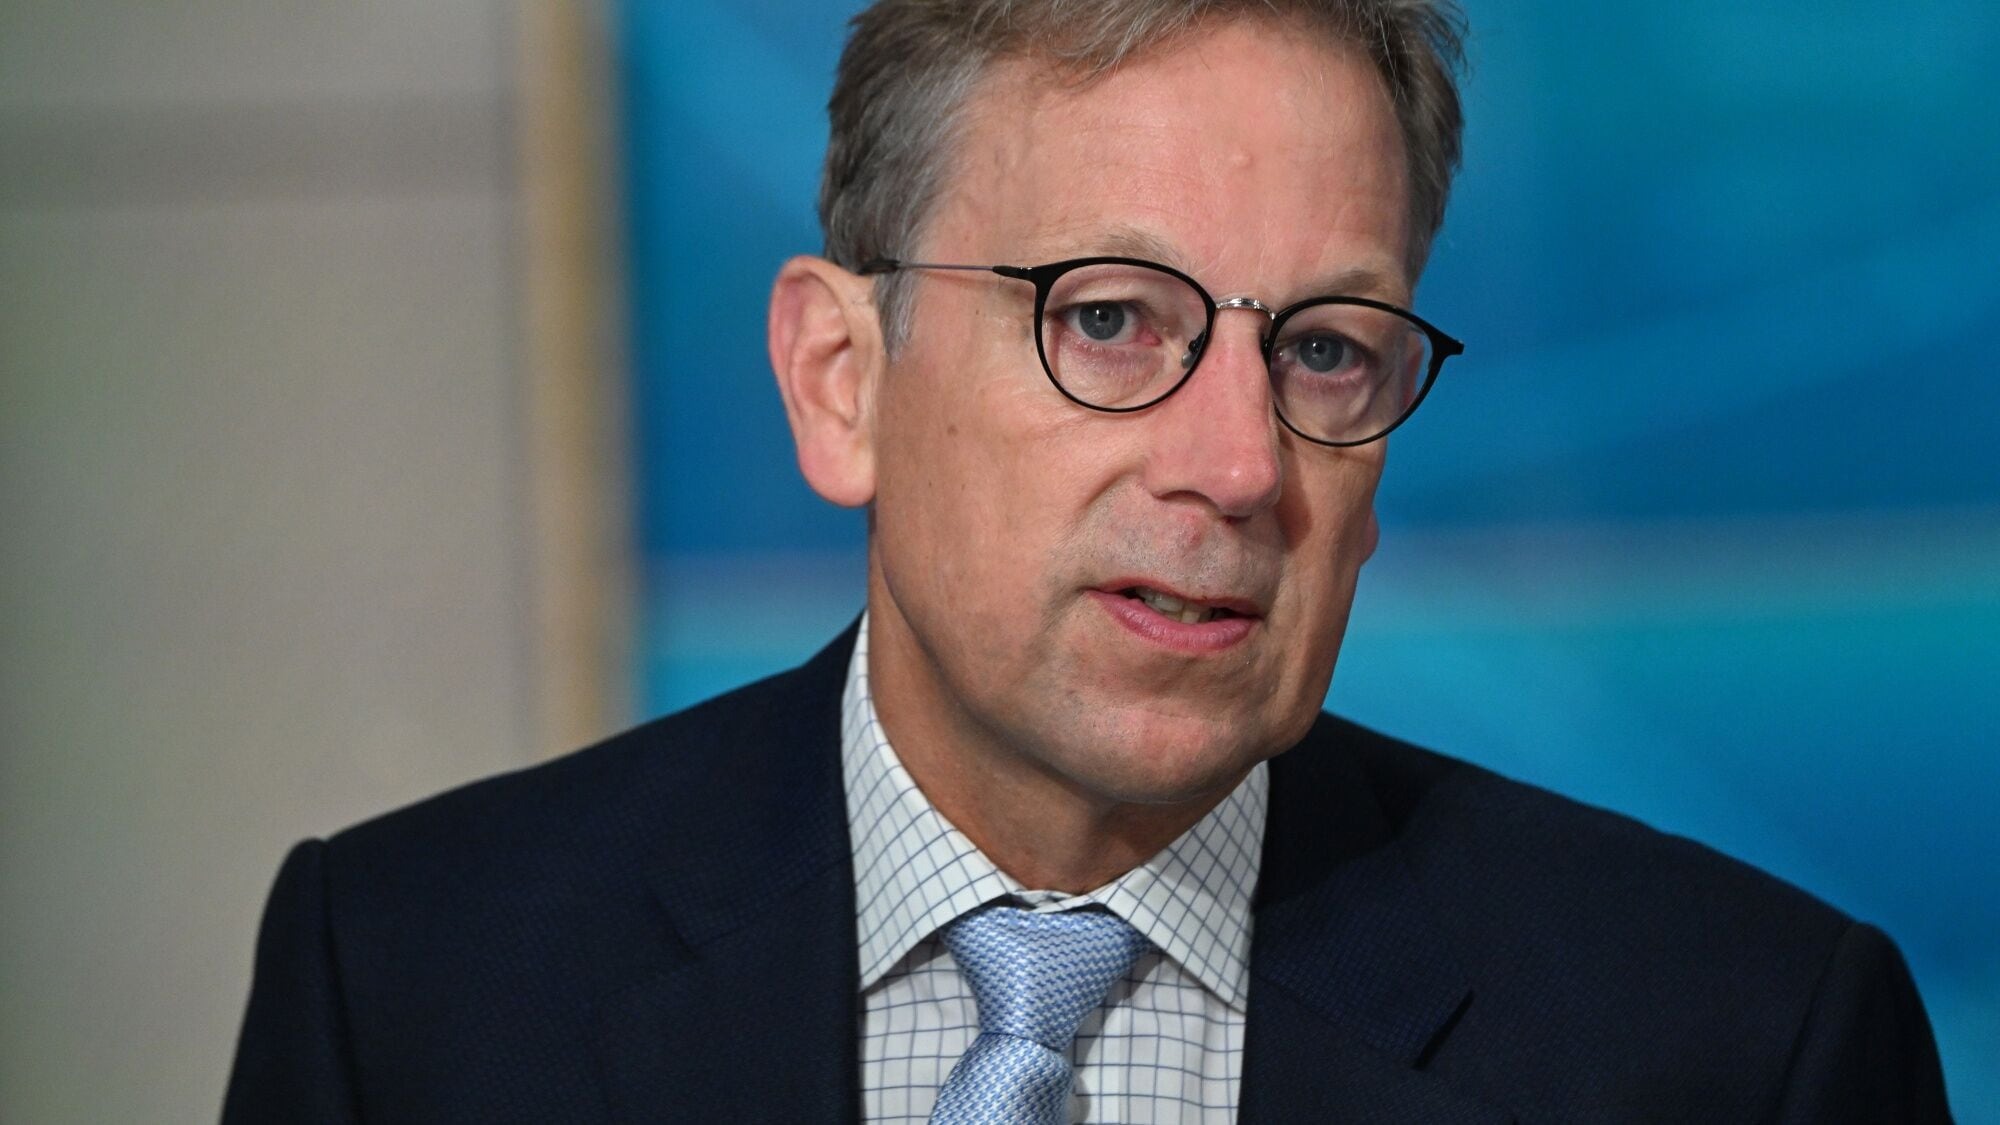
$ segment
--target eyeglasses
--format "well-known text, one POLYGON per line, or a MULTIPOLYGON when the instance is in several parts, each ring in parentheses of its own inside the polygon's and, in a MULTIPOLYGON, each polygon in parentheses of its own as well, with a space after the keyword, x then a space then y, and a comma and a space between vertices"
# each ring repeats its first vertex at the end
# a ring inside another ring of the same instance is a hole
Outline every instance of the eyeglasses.
POLYGON ((1081 406, 1114 414, 1143 410, 1171 396, 1190 379, 1212 338, 1216 314, 1223 309, 1250 308, 1270 318, 1261 342, 1279 420, 1296 435, 1317 444, 1340 447, 1360 445, 1382 438, 1410 416, 1428 392, 1446 358, 1463 353, 1464 345, 1406 309, 1357 296, 1316 296, 1275 311, 1251 297, 1216 301, 1186 273, 1147 260, 1119 257, 1086 257, 1030 267, 872 260, 859 267, 863 276, 918 269, 987 272, 1035 285, 1036 344, 1045 373, 1059 392, 1081 406))

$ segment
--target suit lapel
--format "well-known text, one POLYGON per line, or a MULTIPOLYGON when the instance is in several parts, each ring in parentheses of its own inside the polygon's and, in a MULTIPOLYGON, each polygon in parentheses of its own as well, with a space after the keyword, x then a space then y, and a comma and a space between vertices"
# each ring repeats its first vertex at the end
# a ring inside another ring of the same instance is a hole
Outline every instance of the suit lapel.
POLYGON ((839 698, 854 634, 851 629, 804 667, 696 709, 675 720, 673 743, 656 749, 659 767, 647 781, 659 828, 644 860, 662 916, 657 958, 599 1001, 598 1057, 615 1120, 772 1120, 853 1121, 858 1115, 858 975, 851 861, 839 761, 839 698))
POLYGON ((853 1121, 858 1113, 855 978, 851 912, 844 927, 824 924, 852 904, 852 892, 832 879, 818 879, 772 901, 771 924, 720 937, 694 949, 681 962, 607 999, 600 1008, 599 1053, 614 1120, 853 1121))
POLYGON ((1406 865, 1391 823, 1351 748, 1340 745, 1338 721, 1324 717, 1301 745, 1273 760, 1270 810, 1255 910, 1241 1110, 1241 1121, 1356 1120, 1375 1122, 1506 1122, 1510 1114, 1463 1095, 1421 1067, 1472 1000, 1469 980, 1421 888, 1406 865))

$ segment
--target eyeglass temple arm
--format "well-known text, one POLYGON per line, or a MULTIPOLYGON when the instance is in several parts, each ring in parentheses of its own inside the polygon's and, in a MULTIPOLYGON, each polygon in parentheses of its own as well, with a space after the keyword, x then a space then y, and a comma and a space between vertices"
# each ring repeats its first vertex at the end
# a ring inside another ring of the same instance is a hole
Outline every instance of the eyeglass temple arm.
POLYGON ((1030 271, 1022 267, 1002 265, 983 265, 912 262, 889 258, 876 258, 863 263, 856 272, 861 276, 877 275, 912 269, 928 269, 973 272, 990 272, 1012 278, 1031 280, 1030 271))

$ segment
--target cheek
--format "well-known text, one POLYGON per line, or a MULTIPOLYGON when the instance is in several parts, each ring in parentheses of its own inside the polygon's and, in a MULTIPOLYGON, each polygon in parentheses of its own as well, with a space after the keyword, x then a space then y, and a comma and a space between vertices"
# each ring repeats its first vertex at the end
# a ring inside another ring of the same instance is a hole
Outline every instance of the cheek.
MULTIPOLYGON (((878 415, 876 532, 886 553, 906 581, 934 576, 947 581, 956 579, 957 558, 949 547, 966 533, 957 521, 977 517, 982 498, 968 494, 969 467, 961 463, 964 425, 949 405, 923 393, 891 393, 886 396, 878 415)), ((922 376, 906 372, 893 377, 906 382, 922 376)))
POLYGON ((967 365, 929 362, 913 354, 911 363, 890 374, 878 406, 876 531, 888 564, 895 566, 902 585, 944 586, 960 592, 952 597, 979 597, 971 591, 992 589, 996 583, 1022 578, 1021 556, 1031 545, 1030 513, 1038 485, 1027 477, 1028 467, 1044 461, 1015 418, 1018 405, 1003 383, 967 365))
POLYGON ((1374 553, 1380 533, 1374 510, 1374 495, 1383 465, 1379 452, 1367 452, 1342 451, 1317 463, 1296 467, 1298 487, 1290 488, 1280 502, 1280 515, 1295 564, 1295 576, 1304 579, 1302 592, 1312 599, 1321 613, 1338 609, 1343 613, 1359 568, 1374 553))

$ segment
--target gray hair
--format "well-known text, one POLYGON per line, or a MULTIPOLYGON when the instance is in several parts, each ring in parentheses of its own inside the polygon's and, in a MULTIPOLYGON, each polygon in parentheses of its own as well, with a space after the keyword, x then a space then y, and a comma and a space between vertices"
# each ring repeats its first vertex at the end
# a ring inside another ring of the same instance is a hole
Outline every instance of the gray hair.
MULTIPOLYGON (((1454 0, 879 0, 854 19, 829 104, 830 134, 818 203, 827 257, 850 270, 876 258, 905 256, 914 250, 953 161, 960 111, 991 63, 1010 56, 1041 59, 1092 78, 1213 18, 1288 21, 1365 52, 1381 74, 1396 109, 1409 167, 1412 238, 1407 263, 1413 278, 1420 273, 1443 215, 1461 151, 1462 113, 1455 78, 1463 62, 1463 19, 1454 0)), ((878 309, 891 350, 906 338, 909 273, 877 278, 878 309)))

